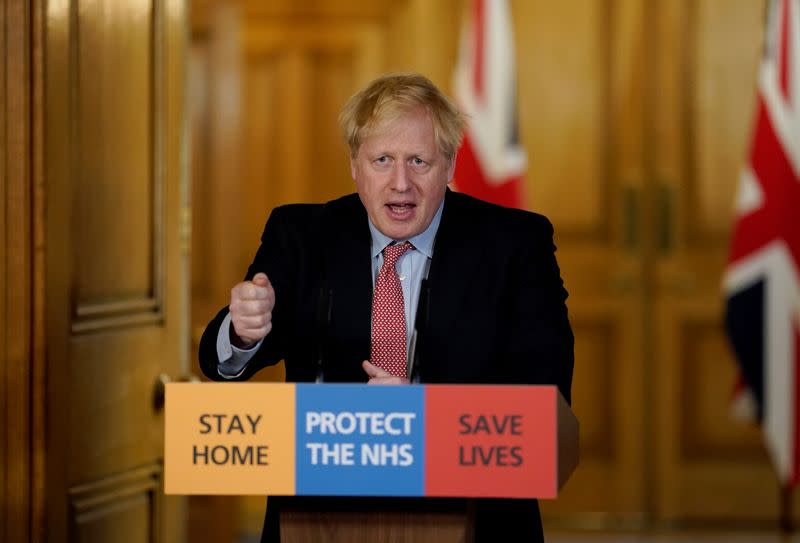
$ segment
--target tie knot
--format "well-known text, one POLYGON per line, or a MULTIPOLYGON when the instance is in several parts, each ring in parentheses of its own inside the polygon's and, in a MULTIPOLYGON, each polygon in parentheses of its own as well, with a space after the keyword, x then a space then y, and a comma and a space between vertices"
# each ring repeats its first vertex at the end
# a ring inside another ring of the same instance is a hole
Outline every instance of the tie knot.
POLYGON ((384 257, 385 262, 389 263, 392 267, 402 255, 413 247, 411 243, 407 241, 401 244, 391 245, 386 246, 383 251, 384 257))

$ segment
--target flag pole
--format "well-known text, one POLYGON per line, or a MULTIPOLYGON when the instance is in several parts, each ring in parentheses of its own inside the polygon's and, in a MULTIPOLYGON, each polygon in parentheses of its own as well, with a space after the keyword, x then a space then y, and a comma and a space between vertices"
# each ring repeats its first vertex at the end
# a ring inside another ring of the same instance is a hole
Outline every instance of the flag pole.
POLYGON ((779 517, 780 530, 783 535, 790 536, 793 534, 794 530, 792 515, 792 489, 790 484, 786 483, 782 483, 780 491, 781 496, 780 503, 780 519, 779 517))

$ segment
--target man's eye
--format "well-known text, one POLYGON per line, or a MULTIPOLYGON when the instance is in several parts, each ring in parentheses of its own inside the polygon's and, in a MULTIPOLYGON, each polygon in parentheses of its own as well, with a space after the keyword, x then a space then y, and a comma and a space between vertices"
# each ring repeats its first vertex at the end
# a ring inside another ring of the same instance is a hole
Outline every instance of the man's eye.
POLYGON ((414 158, 412 161, 414 165, 419 166, 424 165, 425 163, 425 161, 418 157, 414 157, 414 158))
POLYGON ((386 156, 379 156, 375 161, 376 164, 384 164, 388 162, 389 160, 390 159, 386 156))

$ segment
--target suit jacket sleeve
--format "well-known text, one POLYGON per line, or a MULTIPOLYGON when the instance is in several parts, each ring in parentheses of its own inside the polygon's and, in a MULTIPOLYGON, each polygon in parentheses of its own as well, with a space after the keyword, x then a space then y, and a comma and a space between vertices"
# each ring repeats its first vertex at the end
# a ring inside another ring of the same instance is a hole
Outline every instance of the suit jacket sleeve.
POLYGON ((553 227, 547 219, 536 214, 533 220, 525 221, 527 225, 524 231, 526 242, 517 250, 516 264, 513 268, 516 275, 511 282, 515 292, 509 292, 507 331, 501 358, 502 371, 510 381, 537 384, 556 384, 566 400, 571 403, 571 386, 574 361, 574 339, 568 318, 566 302, 567 296, 555 256, 555 246, 553 242, 553 227))
POLYGON ((288 324, 291 320, 291 312, 294 305, 292 298, 295 291, 292 278, 296 276, 297 256, 293 248, 297 247, 298 239, 292 239, 291 230, 286 227, 287 215, 292 215, 292 210, 284 207, 274 209, 269 218, 262 234, 260 246, 245 276, 245 280, 250 280, 258 272, 266 273, 276 293, 276 301, 272 316, 273 328, 241 374, 233 379, 226 379, 220 376, 217 369, 219 361, 216 349, 216 341, 220 326, 228 310, 228 306, 222 308, 207 326, 201 339, 199 351, 200 366, 204 374, 212 380, 247 380, 261 368, 275 364, 284 358, 287 341, 291 340, 288 330, 288 324))

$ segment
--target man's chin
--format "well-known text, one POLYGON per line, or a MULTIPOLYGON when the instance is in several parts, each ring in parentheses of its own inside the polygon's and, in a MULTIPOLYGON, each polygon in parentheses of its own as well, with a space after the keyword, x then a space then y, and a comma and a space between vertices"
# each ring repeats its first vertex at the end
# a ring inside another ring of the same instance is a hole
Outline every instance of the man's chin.
POLYGON ((384 228, 378 227, 378 228, 383 234, 395 240, 407 240, 419 233, 414 227, 413 225, 395 225, 392 224, 388 225, 382 225, 384 228))

